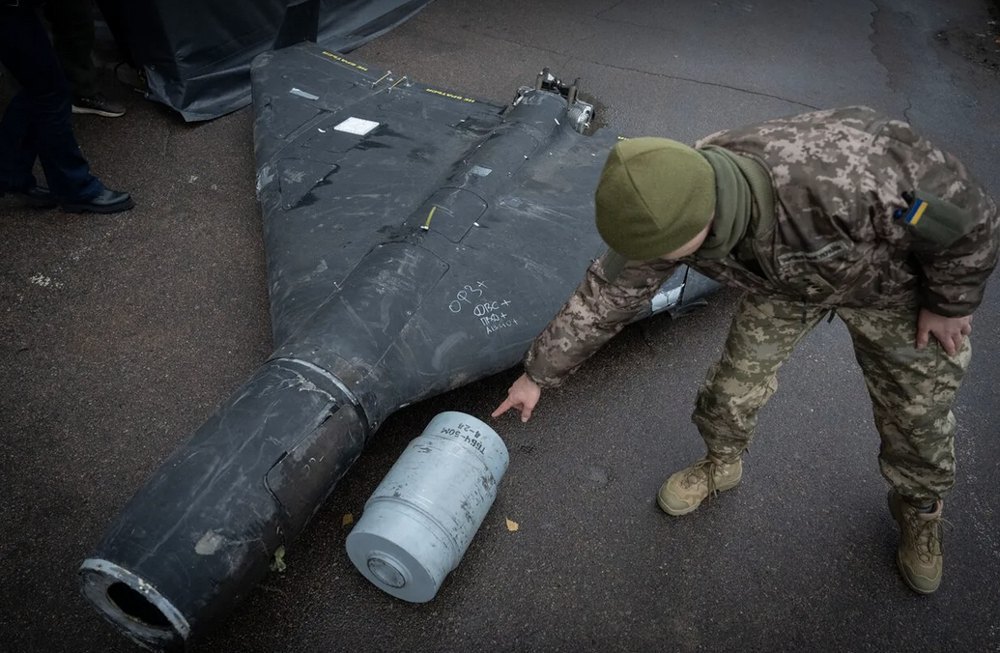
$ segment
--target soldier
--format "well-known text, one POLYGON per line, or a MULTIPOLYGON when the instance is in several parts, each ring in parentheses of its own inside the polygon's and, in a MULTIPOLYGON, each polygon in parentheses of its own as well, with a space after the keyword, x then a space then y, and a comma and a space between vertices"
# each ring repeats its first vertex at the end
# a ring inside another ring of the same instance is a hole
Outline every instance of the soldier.
POLYGON ((941 522, 943 497, 955 482, 954 417, 950 408, 971 357, 971 315, 982 300, 985 284, 997 261, 1000 220, 996 205, 957 159, 916 134, 909 125, 860 106, 805 114, 714 134, 691 147, 659 137, 622 141, 610 152, 595 194, 597 228, 610 250, 590 266, 581 284, 527 352, 524 369, 493 417, 513 408, 529 420, 543 389, 558 385, 642 310, 678 265, 685 264, 721 282, 747 291, 739 304, 720 360, 711 368, 697 398, 693 419, 708 448, 705 457, 668 477, 658 492, 657 504, 670 515, 690 514, 706 499, 739 484, 742 474, 741 456, 750 443, 759 411, 777 388, 776 371, 805 334, 825 316, 838 315, 846 324, 872 400, 875 422, 881 437, 879 467, 890 485, 888 504, 901 532, 896 562, 906 583, 919 594, 935 592, 942 577, 941 522))

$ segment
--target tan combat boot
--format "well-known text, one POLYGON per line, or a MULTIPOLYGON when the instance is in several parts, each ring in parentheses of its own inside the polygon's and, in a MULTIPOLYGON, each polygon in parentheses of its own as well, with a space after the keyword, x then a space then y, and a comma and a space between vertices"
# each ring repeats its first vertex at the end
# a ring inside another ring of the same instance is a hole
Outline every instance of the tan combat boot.
POLYGON ((943 572, 942 521, 943 501, 937 500, 934 504, 933 512, 925 513, 908 503, 895 490, 890 490, 888 497, 890 512, 899 525, 901 533, 897 554, 897 564, 904 579, 911 589, 922 594, 930 594, 939 588, 943 572))
POLYGON ((703 500, 720 492, 734 487, 740 482, 742 475, 742 461, 738 459, 732 463, 726 463, 709 454, 692 465, 671 475, 660 488, 657 499, 658 506, 668 514, 675 516, 685 515, 697 509, 703 500))

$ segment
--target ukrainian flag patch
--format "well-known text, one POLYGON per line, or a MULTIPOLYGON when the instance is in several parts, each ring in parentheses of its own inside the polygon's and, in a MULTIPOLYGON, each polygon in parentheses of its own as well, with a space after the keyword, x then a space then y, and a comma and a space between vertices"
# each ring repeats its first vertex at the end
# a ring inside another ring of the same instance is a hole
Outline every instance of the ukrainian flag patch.
POLYGON ((916 226, 922 217, 928 207, 927 202, 918 198, 917 197, 912 205, 903 219, 906 223, 912 226, 916 226))

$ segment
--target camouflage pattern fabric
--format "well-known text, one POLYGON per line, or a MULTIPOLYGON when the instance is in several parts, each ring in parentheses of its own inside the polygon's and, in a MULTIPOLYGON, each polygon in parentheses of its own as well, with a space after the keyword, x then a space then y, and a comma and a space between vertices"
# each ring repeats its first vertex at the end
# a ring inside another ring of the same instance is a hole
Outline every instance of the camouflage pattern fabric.
MULTIPOLYGON (((971 358, 971 344, 967 338, 955 357, 948 356, 935 340, 922 350, 914 349, 917 309, 863 309, 841 308, 833 310, 846 323, 871 397, 875 422, 881 438, 879 461, 882 474, 902 496, 919 501, 940 499, 953 485, 955 470, 954 442, 955 420, 950 408, 971 358)), ((779 300, 748 294, 739 303, 720 361, 712 367, 698 395, 693 418, 711 453, 725 462, 734 462, 751 443, 758 412, 777 388, 776 372, 803 336, 831 311, 827 308, 811 304, 779 300)))
MULTIPOLYGON (((982 300, 985 283, 997 262, 1000 241, 1000 217, 996 205, 957 159, 915 134, 907 123, 890 119, 862 106, 797 115, 711 135, 696 144, 720 146, 761 163, 770 175, 775 197, 775 215, 762 215, 755 210, 746 236, 731 255, 718 260, 699 260, 697 253, 680 261, 719 281, 757 294, 829 308, 925 308, 946 316, 970 315, 982 300), (966 234, 946 248, 924 240, 892 214, 907 206, 902 194, 915 190, 949 201, 972 217, 966 234)), ((622 327, 648 308, 648 301, 675 267, 662 261, 628 262, 619 278, 611 279, 597 260, 567 303, 535 341, 525 359, 525 372, 544 388, 558 385, 622 327)))
MULTIPOLYGON (((774 215, 763 215, 755 208, 746 234, 730 255, 718 260, 699 259, 697 253, 680 261, 723 283, 749 291, 738 310, 722 356, 699 393, 693 418, 713 454, 730 461, 744 450, 752 436, 759 410, 777 388, 776 371, 802 337, 831 310, 847 324, 872 400, 875 422, 881 436, 880 464, 883 474, 904 497, 921 500, 940 497, 954 482, 954 419, 950 407, 972 353, 968 339, 958 354, 949 358, 933 338, 925 350, 915 350, 916 318, 921 307, 943 316, 969 316, 978 306, 1000 250, 1000 215, 994 202, 957 159, 914 133, 910 126, 861 106, 798 115, 714 134, 700 141, 697 146, 715 145, 759 162, 769 174, 774 193, 774 215), (904 195, 914 192, 946 200, 969 219, 962 236, 947 243, 934 243, 893 215, 909 207, 904 195)), ((661 260, 621 264, 607 255, 591 264, 581 285, 533 344, 525 358, 525 373, 544 388, 558 385, 604 343, 649 307, 650 300, 677 264, 661 260)))
POLYGON ((660 260, 645 262, 623 262, 610 250, 590 265, 584 279, 558 314, 536 339, 526 355, 524 366, 527 374, 542 387, 553 387, 559 385, 609 339, 645 310, 649 310, 651 300, 665 280, 677 269, 679 263, 660 260))
POLYGON ((1000 244, 997 206, 957 159, 917 135, 907 123, 890 119, 866 107, 848 107, 773 120, 755 126, 721 132, 702 139, 695 146, 715 145, 759 161, 770 173, 775 193, 776 215, 761 217, 753 227, 752 250, 764 276, 753 274, 730 259, 717 262, 697 260, 697 253, 688 263, 721 282, 778 297, 837 306, 886 308, 919 305, 943 316, 969 316, 981 302, 985 283, 997 262, 1000 244), (903 193, 915 192, 935 195, 971 216, 965 235, 949 246, 939 246, 894 217, 894 211, 908 209, 903 193))

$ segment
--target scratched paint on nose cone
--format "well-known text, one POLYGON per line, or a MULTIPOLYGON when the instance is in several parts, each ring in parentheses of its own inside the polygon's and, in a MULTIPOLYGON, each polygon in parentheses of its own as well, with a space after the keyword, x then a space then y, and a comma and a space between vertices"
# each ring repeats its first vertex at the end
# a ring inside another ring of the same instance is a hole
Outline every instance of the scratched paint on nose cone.
POLYGON ((413 440, 390 470, 366 504, 364 514, 346 540, 347 553, 355 567, 377 587, 397 598, 418 603, 433 599, 447 574, 456 568, 493 503, 499 483, 507 468, 509 456, 503 441, 493 429, 474 417, 458 412, 445 412, 436 416, 419 437, 413 440))

